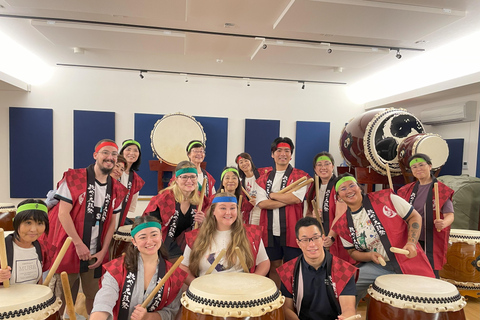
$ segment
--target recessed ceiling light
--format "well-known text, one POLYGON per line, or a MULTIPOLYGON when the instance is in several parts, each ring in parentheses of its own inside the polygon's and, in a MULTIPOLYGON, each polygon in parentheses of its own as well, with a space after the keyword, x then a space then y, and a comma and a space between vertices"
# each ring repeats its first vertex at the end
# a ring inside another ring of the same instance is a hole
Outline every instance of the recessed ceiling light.
POLYGON ((216 62, 219 63, 223 63, 223 59, 216 59, 216 62))

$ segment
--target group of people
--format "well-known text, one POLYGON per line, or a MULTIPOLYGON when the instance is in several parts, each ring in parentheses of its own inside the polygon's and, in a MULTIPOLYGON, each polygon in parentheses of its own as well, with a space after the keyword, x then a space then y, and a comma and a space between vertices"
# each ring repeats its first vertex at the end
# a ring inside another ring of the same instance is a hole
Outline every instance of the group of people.
POLYGON ((108 261, 108 252, 114 231, 127 222, 127 212, 134 212, 138 194, 144 182, 136 173, 141 157, 140 144, 133 140, 124 141, 120 153, 114 141, 103 139, 95 147, 94 164, 85 169, 69 169, 58 184, 55 199, 59 201, 49 209, 43 201, 30 199, 19 204, 14 222, 15 232, 6 242, 10 269, 0 271, 0 282, 10 278, 14 282, 25 283, 26 276, 19 274, 27 249, 36 266, 36 277, 29 276, 31 283, 41 282, 41 271, 47 269, 68 235, 73 241, 56 273, 68 272, 71 287, 80 279, 91 319, 174 319, 179 310, 182 285, 187 286, 197 277, 204 275, 222 251, 226 253, 212 272, 243 272, 243 261, 250 272, 271 278, 286 298, 284 308, 286 319, 345 319, 355 314, 358 303, 366 294, 367 287, 380 275, 396 273, 435 277, 445 262, 449 228, 453 220, 452 190, 439 182, 440 219, 435 219, 433 183, 437 182, 431 172, 431 161, 427 155, 416 154, 409 160, 410 168, 417 181, 400 188, 396 195, 390 188, 366 194, 353 176, 346 174, 335 177, 334 160, 329 152, 318 153, 313 160, 313 171, 320 181, 318 191, 313 184, 301 185, 286 192, 282 190, 303 177, 310 178, 306 172, 293 167, 290 163, 294 149, 293 140, 280 136, 271 143, 272 167, 256 168, 250 155, 242 152, 235 159, 237 166, 225 167, 221 175, 219 192, 215 191, 215 179, 200 166, 205 157, 205 144, 194 139, 185 147, 188 159, 177 164, 169 186, 151 199, 142 216, 132 221, 132 242, 124 256, 108 261), (181 255, 183 261, 145 309, 141 304, 181 255), (407 255, 391 253, 391 246, 408 250, 407 255))

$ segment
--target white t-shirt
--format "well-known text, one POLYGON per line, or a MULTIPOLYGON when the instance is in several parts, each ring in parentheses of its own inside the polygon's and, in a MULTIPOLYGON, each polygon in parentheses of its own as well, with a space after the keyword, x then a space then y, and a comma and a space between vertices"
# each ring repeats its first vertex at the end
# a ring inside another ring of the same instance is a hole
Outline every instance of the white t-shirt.
MULTIPOLYGON (((128 196, 132 198, 130 205, 129 210, 127 214, 128 217, 135 217, 135 211, 138 198, 139 194, 139 190, 138 192, 133 195, 131 194, 128 196)), ((120 182, 127 188, 128 185, 129 175, 124 172, 120 178, 120 182)), ((120 216, 119 214, 115 215, 116 221, 115 229, 117 229, 119 224, 120 216)))
MULTIPOLYGON (((226 231, 216 231, 213 237, 213 241, 208 251, 200 261, 199 270, 199 276, 203 276, 210 267, 221 250, 224 249, 226 250, 231 240, 231 229, 226 231)), ((243 272, 243 269, 239 260, 238 259, 236 265, 229 269, 225 269, 226 266, 225 255, 220 261, 212 273, 221 272, 243 272)), ((258 250, 258 252, 255 264, 258 265, 262 262, 268 260, 268 256, 264 246, 263 241, 261 241, 258 250)), ((183 254, 184 258, 182 264, 187 267, 189 266, 189 257, 191 252, 191 248, 187 245, 183 254)))
MULTIPOLYGON (((281 236, 280 227, 280 222, 279 209, 273 209, 273 236, 281 236)), ((274 178, 271 190, 271 192, 276 192, 280 191, 281 185, 281 181, 284 175, 285 171, 277 171, 274 178)), ((257 185, 256 189, 257 191, 256 205, 265 200, 269 199, 267 196, 266 190, 257 185)), ((296 197, 302 201, 304 200, 305 194, 307 190, 307 186, 306 185, 293 193, 296 197)))
POLYGON ((12 284, 18 283, 25 284, 37 284, 40 279, 42 275, 42 266, 37 253, 35 247, 27 248, 23 248, 19 246, 13 241, 13 266, 12 266, 10 282, 12 284))
MULTIPOLYGON (((254 175, 250 178, 246 177, 245 180, 245 189, 249 194, 250 196, 255 197, 257 196, 257 188, 256 179, 254 175)), ((252 210, 251 209, 250 215, 249 224, 259 225, 261 209, 260 209, 256 204, 252 210)))
MULTIPOLYGON (((352 212, 352 218, 356 234, 357 240, 361 248, 367 251, 373 251, 381 254, 388 262, 388 258, 386 251, 381 242, 380 238, 367 214, 367 213, 363 206, 358 212, 352 212)), ((407 218, 414 208, 406 201, 397 195, 391 194, 391 200, 395 208, 397 214, 404 219, 407 218)), ((340 237, 343 245, 346 248, 354 248, 354 244, 340 237)), ((376 213, 380 215, 384 213, 376 213)))
MULTIPOLYGON (((199 185, 199 190, 203 184, 204 179, 204 175, 202 171, 201 173, 198 173, 197 180, 197 181, 199 185)), ((210 190, 210 194, 214 194, 216 193, 215 188, 213 185, 211 192, 210 190)), ((208 186, 207 187, 208 189, 208 186)))

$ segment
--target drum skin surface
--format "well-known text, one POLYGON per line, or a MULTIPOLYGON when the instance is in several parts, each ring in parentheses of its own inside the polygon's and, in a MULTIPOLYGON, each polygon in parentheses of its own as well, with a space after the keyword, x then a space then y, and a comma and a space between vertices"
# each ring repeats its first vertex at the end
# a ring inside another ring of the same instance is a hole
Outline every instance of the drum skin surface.
POLYGON ((450 233, 450 237, 448 245, 447 256, 447 262, 439 272, 440 277, 445 279, 452 280, 451 282, 462 287, 470 285, 476 288, 480 288, 480 231, 455 229, 452 229, 450 233))
POLYGON ((433 170, 440 168, 446 163, 449 155, 449 150, 447 142, 438 135, 430 133, 423 133, 407 137, 401 142, 398 148, 398 161, 402 163, 407 168, 409 168, 408 160, 412 156, 417 153, 425 154, 431 158, 433 170))
POLYGON ((130 234, 132 227, 131 225, 125 225, 118 228, 118 230, 114 233, 110 248, 110 260, 120 257, 126 250, 131 242, 132 238, 130 234))

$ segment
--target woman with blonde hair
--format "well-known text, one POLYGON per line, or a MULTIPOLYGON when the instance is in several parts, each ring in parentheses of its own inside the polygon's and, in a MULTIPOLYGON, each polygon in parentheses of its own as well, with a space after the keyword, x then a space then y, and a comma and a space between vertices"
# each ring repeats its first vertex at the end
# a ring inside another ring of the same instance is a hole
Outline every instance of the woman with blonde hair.
POLYGON ((203 209, 208 206, 208 201, 204 201, 202 210, 197 210, 200 200, 200 194, 198 190, 197 175, 196 166, 189 161, 182 161, 176 166, 175 173, 175 179, 172 185, 162 191, 157 195, 151 199, 143 215, 150 215, 155 217, 161 221, 162 225, 162 232, 164 244, 168 250, 170 259, 174 260, 182 254, 185 247, 185 232, 193 229, 196 223, 201 224, 204 218, 203 209))
POLYGON ((205 220, 200 229, 190 232, 186 234, 187 242, 182 263, 181 268, 189 273, 185 282, 188 284, 196 277, 204 275, 220 252, 225 249, 226 253, 215 268, 213 272, 242 272, 240 260, 234 248, 238 247, 243 257, 250 272, 262 275, 266 275, 270 268, 270 263, 261 237, 262 233, 261 227, 254 225, 244 225, 242 217, 238 215, 237 199, 233 194, 227 193, 217 193, 207 214, 205 220))

